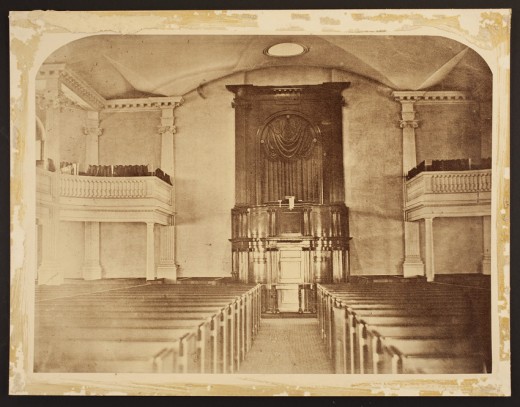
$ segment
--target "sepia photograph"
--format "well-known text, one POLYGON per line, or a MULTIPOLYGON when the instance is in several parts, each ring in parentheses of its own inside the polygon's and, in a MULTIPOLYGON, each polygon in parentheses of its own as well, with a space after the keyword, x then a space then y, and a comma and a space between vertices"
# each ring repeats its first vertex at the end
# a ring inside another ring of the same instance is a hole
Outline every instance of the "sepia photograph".
POLYGON ((10 13, 11 91, 11 303, 10 394, 103 395, 423 395, 510 395, 509 310, 509 64, 510 10, 352 10, 83 12, 31 11, 10 13))

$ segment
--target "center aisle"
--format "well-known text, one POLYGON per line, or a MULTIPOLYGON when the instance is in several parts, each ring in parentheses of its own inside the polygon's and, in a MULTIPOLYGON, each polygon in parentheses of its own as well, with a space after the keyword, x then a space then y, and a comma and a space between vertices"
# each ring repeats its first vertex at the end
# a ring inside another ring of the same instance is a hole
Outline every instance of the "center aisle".
POLYGON ((280 319, 262 319, 260 329, 251 349, 242 363, 238 373, 253 374, 257 373, 282 374, 311 374, 315 373, 330 374, 334 373, 331 363, 327 355, 325 346, 320 338, 317 318, 282 318, 280 319))

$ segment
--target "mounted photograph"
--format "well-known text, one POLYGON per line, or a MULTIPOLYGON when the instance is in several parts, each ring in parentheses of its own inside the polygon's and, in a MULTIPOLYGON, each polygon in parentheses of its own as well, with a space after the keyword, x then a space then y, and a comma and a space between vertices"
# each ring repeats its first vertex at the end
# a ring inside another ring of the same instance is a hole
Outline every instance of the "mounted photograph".
POLYGON ((283 11, 11 12, 11 297, 10 394, 239 395, 510 395, 509 312, 509 61, 510 10, 287 10, 283 11))

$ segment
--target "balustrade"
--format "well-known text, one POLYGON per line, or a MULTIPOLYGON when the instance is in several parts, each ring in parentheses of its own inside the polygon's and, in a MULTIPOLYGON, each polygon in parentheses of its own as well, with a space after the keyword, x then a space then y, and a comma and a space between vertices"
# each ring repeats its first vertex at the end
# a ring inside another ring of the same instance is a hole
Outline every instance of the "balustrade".
POLYGON ((151 176, 133 177, 108 177, 75 175, 52 173, 37 168, 37 200, 42 203, 53 201, 61 207, 63 213, 67 220, 81 220, 96 221, 96 216, 91 213, 98 210, 99 220, 111 220, 126 221, 125 212, 131 212, 132 216, 127 221, 143 221, 153 219, 164 225, 169 224, 167 218, 173 214, 173 187, 166 182, 156 177, 151 176), (156 212, 157 216, 147 217, 151 212, 156 212), (80 214, 90 212, 88 216, 80 214), (106 212, 109 208, 113 213, 106 212), (118 216, 113 217, 116 211, 118 216), (80 217, 75 219, 75 214, 80 217))
POLYGON ((426 217, 449 216, 482 216, 489 215, 491 198, 491 169, 482 170, 454 171, 430 171, 422 172, 406 182, 406 196, 405 209, 408 220, 416 220, 426 217))

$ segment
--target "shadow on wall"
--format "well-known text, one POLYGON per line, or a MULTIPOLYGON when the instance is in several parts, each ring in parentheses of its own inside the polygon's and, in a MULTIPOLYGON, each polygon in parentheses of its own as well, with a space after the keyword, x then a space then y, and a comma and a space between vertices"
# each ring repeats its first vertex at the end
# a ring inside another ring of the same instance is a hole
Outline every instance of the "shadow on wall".
POLYGON ((175 181, 176 207, 176 225, 186 225, 200 223, 205 217, 201 215, 202 208, 200 206, 200 200, 204 199, 204 191, 198 187, 197 179, 176 178, 175 181))

